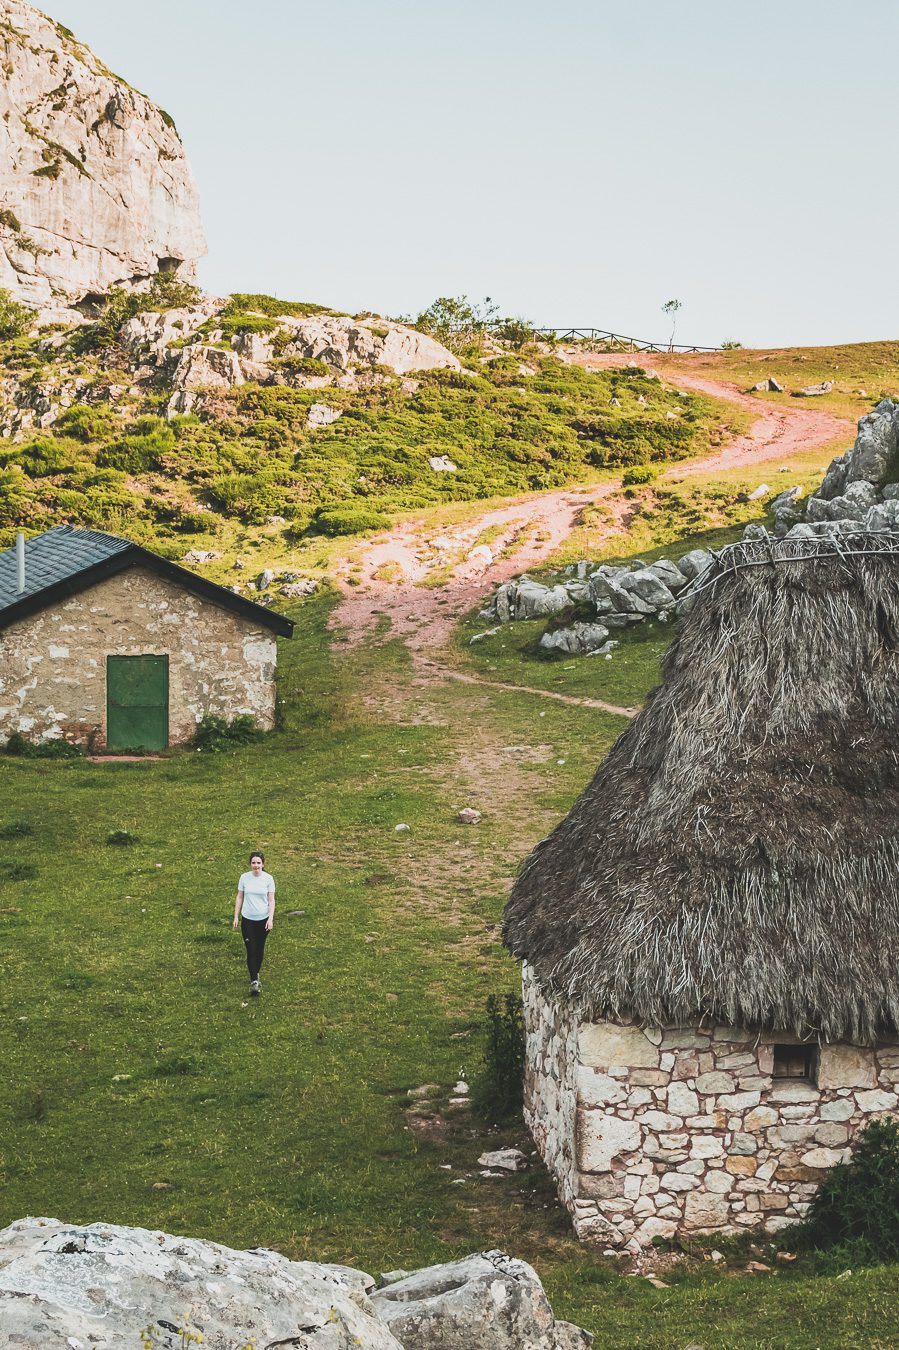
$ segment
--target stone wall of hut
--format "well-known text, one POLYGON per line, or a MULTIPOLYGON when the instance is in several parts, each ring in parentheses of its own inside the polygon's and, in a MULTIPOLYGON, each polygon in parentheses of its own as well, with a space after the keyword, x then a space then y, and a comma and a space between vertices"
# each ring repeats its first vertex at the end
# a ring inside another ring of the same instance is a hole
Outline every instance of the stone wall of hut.
POLYGON ((64 737, 74 743, 102 748, 106 741, 106 658, 110 655, 165 655, 169 657, 169 744, 190 741, 204 712, 229 718, 250 713, 264 730, 275 723, 276 642, 272 632, 146 569, 134 567, 13 623, 0 633, 0 740, 18 732, 37 742, 64 737))
POLYGON ((664 1028, 577 1021, 561 1003, 547 1000, 525 967, 524 998, 527 1035, 526 1117, 542 1157, 552 1172, 580 1239, 600 1246, 645 1246, 658 1235, 759 1230, 770 1234, 803 1216, 825 1170, 847 1157, 853 1135, 876 1116, 899 1110, 899 1040, 868 1048, 845 1044, 821 1045, 813 1082, 774 1077, 774 1047, 792 1040, 725 1026, 664 1028))

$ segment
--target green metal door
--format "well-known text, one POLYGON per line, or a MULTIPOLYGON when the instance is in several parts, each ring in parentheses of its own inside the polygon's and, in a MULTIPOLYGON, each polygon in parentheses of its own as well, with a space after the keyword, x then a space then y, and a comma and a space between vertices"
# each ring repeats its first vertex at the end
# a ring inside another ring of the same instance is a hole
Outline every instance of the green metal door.
POLYGON ((107 748, 116 750, 133 749, 160 750, 168 745, 168 656, 107 656, 107 748))

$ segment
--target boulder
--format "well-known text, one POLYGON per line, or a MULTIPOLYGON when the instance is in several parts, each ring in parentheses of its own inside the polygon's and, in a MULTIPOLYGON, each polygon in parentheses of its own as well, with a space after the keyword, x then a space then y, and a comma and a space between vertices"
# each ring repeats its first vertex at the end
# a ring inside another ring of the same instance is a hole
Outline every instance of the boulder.
POLYGON ((342 416, 342 411, 322 403, 314 403, 310 406, 307 416, 306 427, 311 430, 331 425, 342 416))
POLYGON ((786 508, 791 508, 803 497, 803 490, 801 486, 797 485, 783 491, 774 498, 770 505, 770 509, 776 513, 780 510, 786 508))
POLYGON ((159 365, 169 360, 174 354, 169 350, 172 343, 193 335, 203 324, 223 307, 225 301, 218 299, 208 299, 191 306, 177 307, 162 312, 150 311, 139 313, 127 321, 121 331, 121 339, 135 357, 149 358, 153 363, 159 365))
POLYGON ((601 624, 597 623, 575 622, 571 627, 558 629, 544 633, 540 640, 539 646, 542 650, 575 655, 591 653, 611 647, 606 641, 609 637, 609 629, 601 624))
POLYGON ((588 583, 588 597, 600 615, 611 613, 634 613, 638 607, 633 596, 623 589, 620 583, 625 573, 623 569, 619 569, 603 566, 592 575, 588 583))
POLYGON ((454 473, 458 471, 457 465, 446 455, 429 457, 428 463, 431 470, 435 472, 445 472, 454 473))
POLYGON ((314 593, 318 589, 319 581, 310 578, 291 581, 281 586, 280 591, 283 596, 290 598, 304 598, 314 593))
POLYGON ((245 379, 238 356, 234 351, 203 345, 185 347, 181 353, 173 380, 174 391, 167 406, 167 416, 190 412, 195 405, 198 390, 210 388, 226 389, 244 384, 245 379))
POLYGON ((675 593, 681 589, 687 584, 685 575, 675 564, 665 559, 661 559, 653 563, 646 569, 660 580, 667 588, 671 592, 675 593))
POLYGON ((753 392, 783 392, 784 386, 772 377, 769 377, 757 383, 753 386, 753 392))
POLYGON ((461 364, 451 352, 433 338, 406 326, 387 320, 357 321, 347 316, 319 314, 302 318, 280 317, 278 326, 287 331, 289 339, 283 351, 283 355, 319 359, 339 371, 348 371, 354 366, 384 366, 398 374, 441 368, 461 370, 461 364))
POLYGON ((371 1304, 405 1350, 577 1350, 591 1346, 593 1337, 568 1323, 557 1322, 536 1272, 527 1264, 495 1249, 443 1265, 420 1270, 371 1294, 371 1304))
POLYGON ((162 270, 193 280, 196 262, 206 251, 197 193, 181 141, 171 117, 113 73, 66 29, 22 0, 3 0, 4 77, 0 85, 0 198, 5 209, 0 227, 0 284, 18 299, 39 308, 69 304, 119 285, 138 289, 162 270))
POLYGON ((853 449, 849 453, 847 483, 863 479, 877 487, 881 489, 891 476, 896 478, 899 456, 899 404, 885 398, 868 414, 859 420, 857 437, 853 449))
POLYGON ((272 1344, 301 1345, 309 1350, 405 1350, 367 1297, 375 1282, 363 1272, 342 1266, 292 1261, 266 1248, 240 1252, 213 1242, 100 1223, 83 1226, 64 1224, 56 1220, 27 1218, 0 1231, 0 1317, 4 1344, 23 1350, 81 1346, 107 1350, 139 1345, 142 1328, 152 1325, 158 1350, 174 1350, 182 1346, 181 1326, 201 1336, 207 1346, 243 1346, 251 1337, 259 1347, 272 1344))
POLYGON ((620 587, 633 601, 631 608, 646 613, 656 613, 660 611, 673 609, 675 602, 674 595, 651 569, 647 567, 626 574, 621 578, 620 587))
POLYGON ((899 529, 899 500, 893 498, 871 507, 864 517, 865 528, 872 531, 883 530, 895 531, 899 529))
POLYGON ((685 554, 677 561, 676 565, 688 581, 693 580, 713 564, 713 558, 710 552, 700 549, 694 549, 685 554))
POLYGON ((532 619, 548 617, 560 612, 569 606, 570 602, 567 592, 563 586, 559 585, 550 588, 530 579, 521 578, 517 585, 514 601, 514 618, 519 619, 532 619))
POLYGON ((751 492, 748 496, 749 501, 759 500, 769 495, 772 490, 768 484, 762 483, 751 492))
POLYGON ((810 385, 794 392, 794 397, 813 397, 825 395, 832 391, 833 387, 833 381, 824 381, 819 383, 810 385))

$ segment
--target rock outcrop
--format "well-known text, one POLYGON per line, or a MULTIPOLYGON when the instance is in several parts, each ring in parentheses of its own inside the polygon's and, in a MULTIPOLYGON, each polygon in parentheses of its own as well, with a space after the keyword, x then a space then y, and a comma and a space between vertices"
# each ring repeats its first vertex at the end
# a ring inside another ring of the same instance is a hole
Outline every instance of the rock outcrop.
POLYGON ((41 309, 66 306, 115 286, 138 287, 162 270, 192 280, 196 261, 206 251, 196 191, 181 141, 171 117, 113 73, 66 29, 21 0, 0 0, 0 56, 3 66, 0 105, 0 284, 19 300, 41 309))
POLYGON ((583 1350, 593 1337, 568 1323, 556 1321, 537 1274, 527 1265, 496 1250, 414 1272, 378 1292, 370 1275, 345 1266, 292 1261, 269 1249, 238 1251, 213 1242, 100 1223, 79 1227, 48 1218, 25 1218, 0 1231, 0 1319, 4 1344, 23 1350, 86 1346, 107 1350, 139 1344, 143 1330, 150 1327, 155 1350, 180 1350, 187 1336, 199 1336, 208 1350, 228 1350, 251 1343, 259 1347, 281 1345, 314 1350, 583 1350))

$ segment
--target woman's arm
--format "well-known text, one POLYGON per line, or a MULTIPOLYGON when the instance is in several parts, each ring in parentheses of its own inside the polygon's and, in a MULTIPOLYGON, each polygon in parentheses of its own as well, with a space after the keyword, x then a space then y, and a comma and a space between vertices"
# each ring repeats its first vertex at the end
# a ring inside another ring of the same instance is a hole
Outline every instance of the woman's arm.
POLYGON ((273 923, 275 908, 275 894, 274 890, 270 890, 267 895, 268 907, 268 918, 266 922, 266 931, 271 931, 273 927, 273 923))
POLYGON ((240 910, 242 905, 244 893, 242 889, 238 889, 235 902, 233 925, 234 928, 237 928, 239 924, 240 910))

